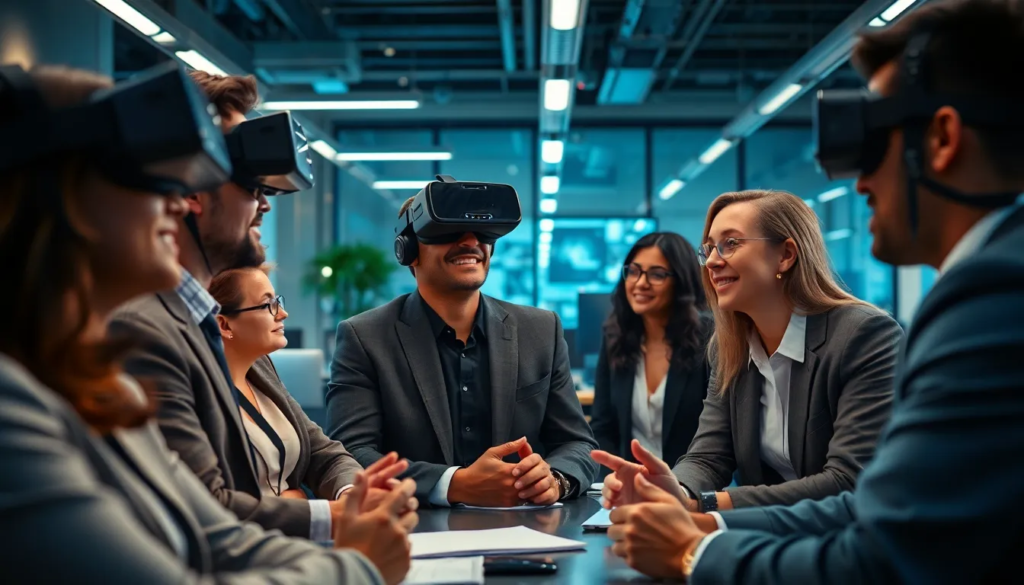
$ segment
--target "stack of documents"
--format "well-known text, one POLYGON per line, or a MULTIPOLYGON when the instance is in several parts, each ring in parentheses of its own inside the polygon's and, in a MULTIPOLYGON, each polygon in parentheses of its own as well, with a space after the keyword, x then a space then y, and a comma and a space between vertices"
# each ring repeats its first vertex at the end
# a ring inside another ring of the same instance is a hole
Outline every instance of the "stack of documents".
POLYGON ((582 524, 582 527, 586 530, 604 530, 612 525, 610 518, 611 511, 603 508, 596 513, 582 524))
POLYGON ((533 554, 579 550, 584 548, 586 543, 550 535, 522 526, 485 530, 471 530, 412 534, 409 538, 411 545, 411 556, 415 559, 449 557, 475 555, 504 555, 533 554))
POLYGON ((482 585, 484 581, 484 558, 480 556, 471 557, 413 560, 408 574, 401 585, 431 585, 438 584, 461 585, 482 585))
POLYGON ((539 510, 562 507, 564 505, 560 502, 548 505, 536 505, 530 504, 506 507, 497 507, 479 506, 460 504, 453 506, 454 509, 481 510, 490 511, 524 511, 539 510))

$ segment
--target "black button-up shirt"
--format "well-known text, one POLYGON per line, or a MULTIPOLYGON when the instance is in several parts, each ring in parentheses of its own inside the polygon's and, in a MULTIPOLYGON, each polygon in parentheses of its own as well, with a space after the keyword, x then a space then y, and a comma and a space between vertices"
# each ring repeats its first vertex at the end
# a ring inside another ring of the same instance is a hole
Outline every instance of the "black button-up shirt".
POLYGON ((492 446, 492 422, 491 381, 485 329, 485 305, 481 298, 471 332, 465 344, 458 339, 455 331, 421 298, 426 313, 436 340, 449 406, 453 429, 453 444, 454 465, 468 467, 488 449, 492 446))

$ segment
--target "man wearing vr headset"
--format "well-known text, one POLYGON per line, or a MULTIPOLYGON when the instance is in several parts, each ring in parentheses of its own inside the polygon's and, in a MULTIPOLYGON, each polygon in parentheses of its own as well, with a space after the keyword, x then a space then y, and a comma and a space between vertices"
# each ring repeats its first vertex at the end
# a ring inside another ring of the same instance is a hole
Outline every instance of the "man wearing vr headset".
MULTIPOLYGON (((192 76, 217 109, 233 167, 231 181, 216 190, 195 193, 185 198, 189 214, 180 222, 182 281, 176 290, 140 298, 117 313, 111 329, 142 341, 142 349, 128 358, 126 368, 130 373, 153 382, 160 402, 157 419, 169 445, 227 508, 244 520, 251 520, 266 528, 276 528, 289 535, 327 541, 346 510, 343 499, 334 497, 351 485, 361 466, 345 452, 324 475, 335 479, 331 498, 310 500, 261 494, 255 467, 259 455, 250 440, 239 411, 249 400, 234 387, 225 361, 220 333, 215 319, 219 306, 207 290, 213 276, 225 269, 260 266, 266 258, 259 231, 263 215, 271 209, 267 196, 310 189, 314 181, 304 134, 287 112, 246 120, 259 99, 253 77, 216 76, 194 71, 192 76)), ((370 503, 378 502, 385 491, 374 488, 370 503)))
POLYGON ((1016 572, 1024 515, 1018 504, 1024 495, 1024 210, 1017 201, 1024 188, 1024 126, 1017 78, 1024 69, 1024 5, 1018 0, 962 0, 924 5, 886 29, 864 34, 853 53, 853 63, 869 80, 870 93, 824 92, 818 100, 819 161, 830 177, 857 176, 857 186, 875 212, 870 224, 874 256, 895 265, 927 264, 939 270, 938 280, 921 304, 904 343, 892 419, 854 493, 798 504, 691 516, 674 499, 637 474, 635 484, 645 503, 624 506, 612 511, 614 552, 648 575, 688 577, 695 583, 951 583, 1004 581, 1016 572))
POLYGON ((496 240, 516 227, 522 218, 517 194, 509 185, 458 182, 443 174, 403 205, 396 228, 395 251, 399 263, 412 268, 418 290, 339 324, 327 400, 329 436, 344 443, 363 466, 371 464, 391 449, 410 459, 409 476, 417 481, 417 497, 434 505, 514 506, 523 503, 546 505, 585 493, 598 469, 588 455, 597 446, 575 392, 560 321, 555 313, 502 302, 481 294, 496 240))

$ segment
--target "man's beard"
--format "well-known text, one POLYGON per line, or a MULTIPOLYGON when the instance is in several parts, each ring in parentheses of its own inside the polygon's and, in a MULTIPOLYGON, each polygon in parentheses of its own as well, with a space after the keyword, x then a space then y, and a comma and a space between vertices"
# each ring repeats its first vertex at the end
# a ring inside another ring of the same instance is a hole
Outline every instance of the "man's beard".
POLYGON ((240 240, 234 243, 222 242, 210 242, 207 246, 207 254, 216 272, 221 272, 226 270, 242 268, 253 268, 261 266, 266 261, 266 252, 262 244, 247 230, 245 236, 240 240))

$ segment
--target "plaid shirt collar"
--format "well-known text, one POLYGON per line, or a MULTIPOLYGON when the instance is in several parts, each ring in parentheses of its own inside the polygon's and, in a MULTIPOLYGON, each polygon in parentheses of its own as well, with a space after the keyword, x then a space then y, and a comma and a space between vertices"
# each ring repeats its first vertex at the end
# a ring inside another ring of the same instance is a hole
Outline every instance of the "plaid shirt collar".
POLYGON ((220 306, 204 287, 186 270, 182 267, 182 279, 175 291, 186 305, 193 321, 198 325, 209 315, 216 316, 220 310, 220 306))

